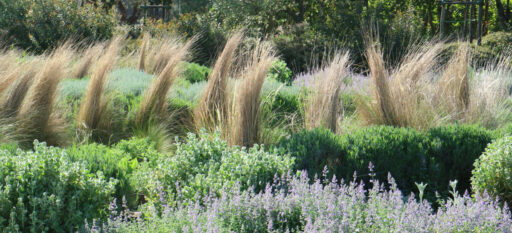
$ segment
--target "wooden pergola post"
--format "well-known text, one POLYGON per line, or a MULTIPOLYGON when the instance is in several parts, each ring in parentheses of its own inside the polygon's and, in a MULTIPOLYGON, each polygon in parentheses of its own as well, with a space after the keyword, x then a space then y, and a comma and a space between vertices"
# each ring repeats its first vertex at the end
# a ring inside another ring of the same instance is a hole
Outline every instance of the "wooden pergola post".
POLYGON ((442 38, 445 33, 445 23, 463 22, 464 37, 466 37, 471 43, 473 39, 473 26, 472 22, 475 21, 474 16, 474 9, 475 5, 478 5, 477 28, 477 38, 478 36, 477 44, 480 45, 482 36, 482 27, 483 5, 483 0, 439 0, 439 4, 441 5, 440 28, 440 34, 442 38), (446 20, 446 11, 450 5, 464 5, 466 6, 464 14, 464 20, 446 20), (468 10, 470 15, 468 18, 468 10), (469 37, 466 36, 468 32, 469 37))

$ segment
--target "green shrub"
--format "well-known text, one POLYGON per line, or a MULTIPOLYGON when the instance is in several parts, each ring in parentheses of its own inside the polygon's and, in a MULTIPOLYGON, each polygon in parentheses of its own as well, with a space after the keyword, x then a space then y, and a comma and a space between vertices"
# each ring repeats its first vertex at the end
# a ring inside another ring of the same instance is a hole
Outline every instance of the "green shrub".
POLYGON ((35 0, 0 0, 0 28, 6 29, 8 42, 26 49, 30 49, 40 52, 56 46, 64 40, 72 38, 78 40, 103 40, 112 37, 114 29, 118 21, 112 10, 107 12, 101 7, 96 7, 92 4, 78 5, 78 1, 60 0, 47 0, 43 1, 35 0))
POLYGON ((325 167, 331 172, 330 176, 335 175, 339 179, 351 180, 355 172, 358 177, 368 183, 370 177, 369 163, 373 163, 376 178, 386 181, 389 172, 395 177, 400 188, 407 194, 416 189, 414 182, 425 182, 430 183, 429 176, 432 172, 432 163, 428 156, 428 147, 429 141, 419 132, 412 129, 396 128, 385 126, 379 126, 362 129, 345 136, 336 135, 325 129, 317 129, 310 131, 303 131, 282 142, 281 147, 297 159, 295 168, 300 170, 305 169, 312 176, 321 174, 325 167))
POLYGON ((276 60, 273 64, 268 73, 267 72, 267 77, 289 85, 291 84, 292 72, 287 66, 286 62, 282 60, 276 60))
POLYGON ((431 154, 440 166, 440 175, 437 181, 440 186, 439 190, 446 190, 449 186, 450 180, 458 180, 457 188, 462 192, 471 188, 470 180, 474 162, 482 153, 490 142, 494 139, 492 132, 480 127, 464 125, 451 125, 434 128, 428 131, 428 136, 432 142, 431 154))
POLYGON ((512 33, 508 32, 495 32, 487 35, 482 38, 482 46, 487 48, 491 50, 494 54, 503 54, 503 53, 512 51, 512 33))
POLYGON ((484 153, 478 158, 474 164, 475 168, 472 173, 473 175, 471 179, 473 191, 481 194, 486 192, 493 197, 498 197, 502 201, 512 204, 512 136, 508 136, 497 140, 492 143, 486 148, 484 153))
POLYGON ((13 154, 5 150, 0 150, 0 202, 0 225, 5 232, 68 232, 76 230, 79 225, 83 224, 85 219, 101 218, 107 216, 107 211, 117 180, 113 179, 107 180, 101 172, 95 173, 90 172, 84 163, 73 162, 68 158, 68 154, 65 150, 47 147, 44 143, 34 142, 34 151, 25 152, 20 150, 13 154))
POLYGON ((158 200, 163 189, 170 195, 169 200, 177 199, 194 200, 197 194, 203 197, 211 193, 216 194, 224 188, 233 186, 239 182, 243 190, 253 186, 257 191, 263 189, 267 182, 273 181, 274 175, 284 174, 293 167, 293 158, 265 152, 263 148, 256 146, 247 150, 229 146, 225 141, 221 140, 219 134, 211 135, 202 132, 198 138, 190 132, 185 143, 178 143, 176 151, 172 157, 161 157, 154 163, 155 167, 147 166, 139 170, 135 178, 138 186, 144 189, 144 196, 151 202, 158 200), (180 187, 181 193, 176 193, 176 186, 180 187))
POLYGON ((209 74, 210 74, 211 70, 207 67, 194 63, 187 63, 185 67, 185 69, 182 75, 182 77, 189 81, 190 83, 194 83, 204 81, 206 81, 209 74))
POLYGON ((325 129, 317 129, 310 131, 303 131, 280 143, 281 153, 289 153, 296 158, 295 168, 299 170, 306 169, 311 176, 320 175, 325 167, 338 178, 351 179, 354 172, 364 181, 368 183, 371 173, 368 168, 370 162, 373 164, 376 178, 382 181, 386 181, 388 171, 397 181, 398 186, 405 194, 417 190, 415 182, 428 182, 430 190, 447 190, 450 180, 458 179, 458 190, 463 191, 470 188, 470 180, 473 163, 484 150, 486 146, 493 138, 493 134, 485 129, 473 126, 451 125, 432 129, 425 133, 412 129, 377 126, 361 129, 346 135, 336 135, 325 129))

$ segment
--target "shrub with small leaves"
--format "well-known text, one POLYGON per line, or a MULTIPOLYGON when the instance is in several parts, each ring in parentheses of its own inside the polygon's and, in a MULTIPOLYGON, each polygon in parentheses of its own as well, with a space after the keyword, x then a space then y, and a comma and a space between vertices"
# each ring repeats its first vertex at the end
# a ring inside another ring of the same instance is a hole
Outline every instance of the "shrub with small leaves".
POLYGON ((494 197, 498 197, 502 201, 507 202, 509 206, 512 204, 512 137, 508 136, 497 140, 489 145, 480 157, 474 164, 475 168, 472 173, 473 175, 471 179, 473 191, 480 193, 489 192, 487 193, 494 197))
POLYGON ((269 71, 267 74, 267 78, 270 78, 289 85, 291 84, 292 72, 287 66, 286 62, 278 59, 274 62, 269 71))
POLYGON ((186 63, 184 73, 183 71, 182 77, 189 81, 190 83, 194 83, 204 81, 206 81, 209 74, 210 74, 211 70, 207 67, 194 63, 186 63))

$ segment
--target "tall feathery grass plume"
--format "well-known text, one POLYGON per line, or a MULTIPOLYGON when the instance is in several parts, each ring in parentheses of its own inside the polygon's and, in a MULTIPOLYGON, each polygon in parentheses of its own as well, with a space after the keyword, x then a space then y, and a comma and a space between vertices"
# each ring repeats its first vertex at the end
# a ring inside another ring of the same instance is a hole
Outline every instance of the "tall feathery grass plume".
POLYGON ((176 44, 169 47, 171 50, 166 52, 173 55, 168 61, 164 69, 160 73, 156 79, 151 83, 142 100, 138 111, 135 118, 135 125, 140 128, 146 126, 155 120, 160 122, 164 120, 167 114, 167 106, 166 102, 168 93, 173 83, 179 77, 181 70, 180 63, 186 59, 189 54, 189 50, 195 41, 194 37, 183 45, 176 40, 176 44))
POLYGON ((0 117, 9 119, 16 116, 22 103, 30 88, 34 81, 36 75, 42 64, 42 60, 38 59, 35 59, 22 66, 24 71, 12 85, 2 98, 0 101, 0 117))
POLYGON ((222 122, 226 122, 226 115, 229 103, 228 102, 228 80, 235 58, 235 54, 242 40, 243 36, 243 32, 237 32, 229 38, 222 52, 216 61, 213 69, 208 78, 207 86, 201 95, 199 104, 194 111, 194 118, 196 129, 205 128, 210 131, 215 130, 215 126, 219 125, 222 122))
POLYGON ((512 69, 510 65, 512 58, 507 56, 499 58, 496 62, 489 62, 479 69, 474 69, 470 78, 469 89, 470 87, 469 105, 464 118, 464 122, 472 124, 478 123, 487 128, 494 129, 505 126, 512 118, 512 106, 509 101, 511 97, 510 87, 512 86, 512 81, 510 78, 512 75, 512 69))
POLYGON ((366 54, 369 66, 372 83, 372 88, 371 99, 358 98, 358 109, 361 119, 368 124, 382 124, 403 127, 414 127, 420 129, 426 129, 438 123, 439 117, 435 112, 435 105, 433 105, 432 94, 427 92, 432 85, 432 73, 435 69, 437 64, 437 59, 443 47, 441 43, 429 43, 417 45, 410 47, 408 53, 397 67, 390 71, 386 68, 382 52, 379 45, 375 42, 370 42, 367 47, 366 54))
POLYGON ((323 77, 316 77, 311 88, 311 92, 305 101, 304 111, 305 125, 305 129, 313 129, 319 127, 323 127, 329 129, 334 133, 338 132, 338 120, 341 115, 342 109, 341 97, 344 79, 349 75, 349 52, 342 53, 336 52, 333 58, 328 65, 324 67, 323 77))
POLYGON ((116 63, 120 49, 121 39, 118 37, 112 40, 106 49, 105 53, 100 57, 94 70, 86 90, 85 97, 80 107, 77 118, 78 129, 83 131, 92 132, 100 128, 100 122, 106 119, 102 119, 105 112, 106 102, 104 99, 104 86, 109 73, 116 63))
POLYGON ((443 72, 442 76, 439 82, 439 88, 441 96, 441 101, 445 106, 445 110, 450 112, 457 119, 463 118, 469 107, 470 103, 470 61, 471 59, 470 48, 467 43, 459 42, 458 48, 455 54, 452 56, 443 72))
POLYGON ((72 77, 77 78, 79 79, 84 77, 90 73, 91 68, 101 55, 106 47, 102 44, 98 44, 87 47, 80 55, 81 57, 79 61, 75 64, 73 68, 72 67, 73 71, 72 77))
POLYGON ((64 70, 72 55, 72 51, 69 44, 65 44, 57 49, 49 55, 49 57, 36 75, 35 79, 22 103, 17 116, 16 134, 21 137, 20 141, 23 146, 29 147, 34 139, 42 141, 48 141, 52 136, 52 129, 49 129, 48 126, 57 94, 57 87, 62 78, 65 74, 64 70))
POLYGON ((144 71, 146 68, 146 60, 148 45, 150 39, 150 35, 151 34, 147 33, 145 34, 144 34, 142 42, 140 48, 140 52, 139 52, 137 68, 141 71, 144 71))
POLYGON ((230 144, 249 147, 259 142, 261 130, 261 91, 267 74, 276 58, 274 49, 267 42, 261 42, 255 46, 250 57, 247 66, 243 71, 242 78, 237 84, 235 88, 234 98, 232 101, 232 106, 229 110, 229 134, 224 136, 228 137, 230 144))
POLYGON ((17 66, 11 66, 9 71, 6 71, 1 74, 0 75, 0 95, 6 91, 22 74, 25 68, 20 64, 15 65, 17 66))
POLYGON ((163 70, 174 55, 172 52, 176 50, 176 46, 180 44, 181 38, 177 37, 167 37, 169 38, 164 38, 154 42, 149 45, 146 54, 145 59, 144 70, 145 72, 157 75, 163 71, 163 70))

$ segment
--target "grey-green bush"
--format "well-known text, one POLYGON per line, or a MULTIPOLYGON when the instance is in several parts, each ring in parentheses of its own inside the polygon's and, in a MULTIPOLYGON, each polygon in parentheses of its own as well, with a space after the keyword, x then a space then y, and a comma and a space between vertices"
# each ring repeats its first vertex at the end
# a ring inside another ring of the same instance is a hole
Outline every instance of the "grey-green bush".
POLYGON ((48 147, 43 143, 34 142, 34 151, 25 152, 19 149, 14 155, 7 150, 0 150, 0 201, 0 228, 5 232, 70 232, 75 230, 88 219, 107 217, 109 203, 111 202, 117 180, 105 178, 102 173, 91 173, 83 162, 71 162, 66 151, 58 148, 48 147))
POLYGON ((256 146, 249 149, 234 147, 229 147, 225 141, 221 140, 219 134, 209 135, 203 132, 198 137, 190 132, 184 143, 177 143, 177 148, 173 156, 164 156, 159 158, 152 167, 146 164, 146 168, 141 168, 134 176, 136 184, 143 189, 143 193, 148 202, 155 202, 161 198, 160 194, 164 191, 170 196, 166 197, 172 201, 178 199, 194 202, 196 195, 204 197, 211 193, 216 194, 222 189, 239 183, 242 189, 254 188, 260 190, 265 187, 266 183, 271 182, 275 175, 281 175, 291 170, 294 160, 288 156, 281 156, 277 154, 265 152, 262 147, 256 146), (179 186, 180 193, 175 192, 179 186))

